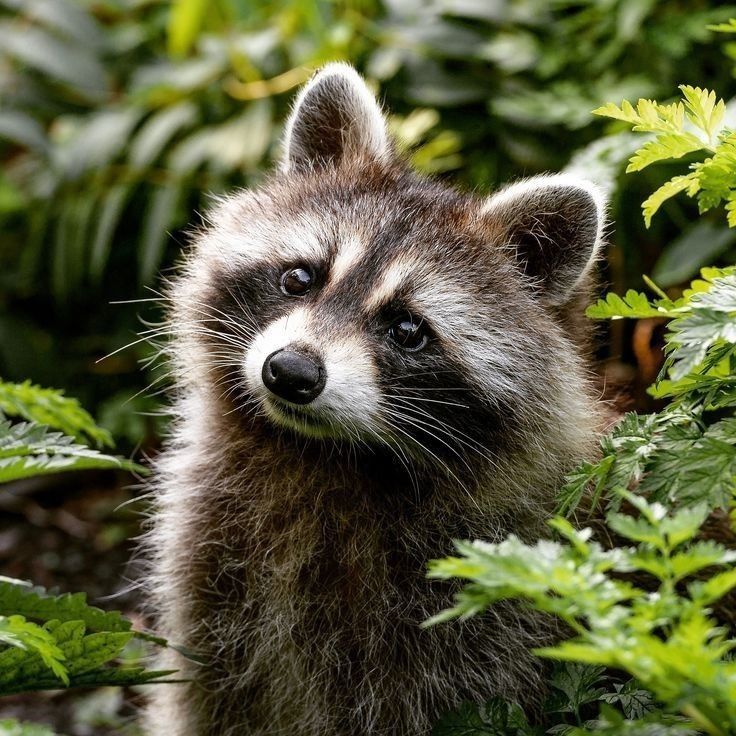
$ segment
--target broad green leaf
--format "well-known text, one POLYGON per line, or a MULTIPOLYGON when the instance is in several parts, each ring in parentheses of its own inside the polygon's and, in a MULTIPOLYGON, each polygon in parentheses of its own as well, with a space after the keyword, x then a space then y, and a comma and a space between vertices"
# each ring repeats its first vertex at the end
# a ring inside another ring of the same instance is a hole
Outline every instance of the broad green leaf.
POLYGON ((135 167, 140 168, 151 166, 158 158, 164 149, 177 134, 193 125, 197 119, 199 114, 197 107, 190 101, 185 101, 166 108, 155 113, 143 124, 131 142, 128 155, 130 163, 135 167))
POLYGON ((699 221, 668 244, 662 252, 653 270, 652 276, 662 286, 666 287, 678 284, 695 276, 701 267, 715 261, 720 256, 725 253, 736 244, 736 232, 724 227, 718 227, 706 221, 699 221))
POLYGON ((112 187, 103 194, 103 198, 99 204, 99 214, 92 238, 89 266, 90 277, 95 283, 99 284, 104 274, 112 248, 115 232, 122 216, 128 199, 131 194, 131 188, 126 184, 119 184, 112 187))
POLYGON ((0 137, 29 148, 35 149, 46 155, 49 148, 49 143, 45 131, 37 119, 20 111, 10 110, 1 110, 0 115, 0 137))
POLYGON ((178 201, 181 195, 181 182, 175 181, 156 188, 150 198, 144 220, 143 233, 140 247, 139 278, 141 284, 150 284, 153 280, 162 261, 170 229, 176 218, 178 201))
POLYGON ((92 102, 104 100, 109 92, 107 77, 104 67, 96 55, 86 46, 59 38, 38 27, 15 24, 9 21, 1 21, 0 26, 0 46, 5 54, 30 67, 69 86, 75 94, 84 99, 92 102))
POLYGON ((168 45, 169 53, 173 56, 184 56, 189 52, 197 37, 202 27, 208 6, 207 0, 173 0, 169 13, 168 32, 168 45))

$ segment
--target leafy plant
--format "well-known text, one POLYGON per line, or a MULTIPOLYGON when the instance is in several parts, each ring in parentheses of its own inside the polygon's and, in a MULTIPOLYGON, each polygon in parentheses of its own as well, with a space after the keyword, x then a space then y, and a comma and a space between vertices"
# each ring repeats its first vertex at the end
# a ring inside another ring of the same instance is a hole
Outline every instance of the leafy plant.
POLYGON ((736 732, 736 663, 727 656, 735 644, 710 614, 710 607, 736 585, 736 569, 732 568, 696 580, 703 571, 734 563, 736 553, 712 541, 697 541, 697 534, 709 513, 707 503, 672 511, 621 489, 618 493, 640 513, 636 516, 611 511, 606 517, 609 528, 632 545, 605 549, 591 539, 592 529, 576 530, 560 516, 550 523, 566 542, 543 540, 529 546, 513 536, 498 544, 479 542, 456 544, 460 556, 432 562, 429 576, 445 579, 453 576, 471 582, 456 595, 455 606, 429 620, 427 625, 478 614, 498 600, 514 598, 563 620, 575 635, 555 646, 537 650, 539 656, 603 666, 627 672, 664 704, 666 712, 683 714, 694 727, 716 736, 736 732), (654 591, 620 576, 637 572, 657 581, 654 591))
MULTIPOLYGON (((18 580, 0 577, 0 695, 65 687, 143 684, 160 680, 171 672, 148 670, 142 666, 116 665, 117 660, 134 637, 162 645, 167 643, 162 639, 134 630, 130 621, 117 612, 106 612, 88 605, 84 593, 57 595, 18 580)), ((86 436, 101 443, 111 444, 110 435, 99 428, 77 401, 65 397, 61 392, 32 385, 0 382, 0 483, 62 471, 93 468, 140 469, 133 462, 102 453, 76 441, 75 437, 86 436), (2 413, 27 420, 13 423, 2 413)), ((9 733, 33 733, 33 728, 8 721, 3 727, 9 733)))
POLYGON ((110 434, 96 426, 90 415, 75 400, 66 398, 62 392, 31 385, 29 381, 18 385, 0 381, 0 483, 61 471, 100 468, 111 468, 129 470, 143 469, 127 460, 102 453, 77 442, 74 435, 86 435, 100 442, 111 444, 110 434), (31 421, 14 423, 5 418, 5 414, 24 417, 31 421), (61 432, 50 431, 56 428, 65 430, 61 432))
MULTIPOLYGON (((559 497, 559 512, 579 517, 606 506, 604 544, 594 539, 593 528, 576 529, 563 515, 549 521, 556 538, 529 545, 512 536, 500 543, 457 542, 458 556, 432 562, 429 576, 465 580, 453 607, 428 620, 427 625, 480 614, 498 600, 510 599, 563 620, 572 636, 536 652, 543 657, 626 673, 632 680, 603 688, 597 715, 560 720, 558 711, 547 706, 544 726, 523 725, 507 733, 631 734, 703 733, 718 736, 736 733, 736 663, 732 655, 736 642, 714 613, 722 598, 736 587, 736 553, 721 542, 735 540, 725 511, 736 506, 736 267, 706 268, 681 296, 671 297, 650 279, 644 278, 655 298, 630 289, 623 297, 611 293, 586 310, 590 319, 653 318, 667 320, 664 367, 650 394, 669 403, 660 412, 642 415, 629 412, 601 442, 600 459, 582 463, 570 476, 559 497), (707 536, 716 523, 720 542, 707 536)), ((660 205, 679 190, 697 197, 701 213, 725 202, 730 226, 736 194, 736 158, 732 154, 734 133, 721 127, 726 105, 709 90, 683 85, 683 100, 665 105, 648 100, 601 107, 595 112, 630 124, 638 131, 654 134, 630 157, 629 172, 705 150, 713 154, 658 189, 643 205, 647 226, 660 205)), ((457 722, 445 734, 506 733, 473 723, 466 728, 457 722)), ((505 704, 507 714, 514 713, 513 704, 505 704)), ((584 689, 591 695, 596 684, 584 689)))
POLYGON ((19 581, 2 578, 0 582, 0 640, 5 646, 0 652, 0 695, 62 687, 143 684, 160 680, 173 672, 148 670, 138 666, 110 666, 119 658, 127 644, 135 637, 165 645, 163 640, 133 629, 130 621, 117 612, 104 612, 87 604, 83 593, 54 595, 19 581))
POLYGON ((701 150, 711 154, 702 161, 691 164, 689 174, 675 176, 656 190, 642 205, 646 224, 650 225, 652 217, 666 200, 685 190, 689 197, 697 197, 700 213, 705 212, 725 202, 729 225, 736 228, 736 133, 722 126, 726 108, 725 102, 716 98, 715 92, 682 84, 683 101, 665 105, 641 98, 635 107, 625 100, 620 108, 611 103, 595 110, 594 114, 605 116, 631 124, 635 131, 654 133, 655 137, 645 143, 630 159, 627 172, 639 171, 654 163, 669 159, 676 159, 701 150))

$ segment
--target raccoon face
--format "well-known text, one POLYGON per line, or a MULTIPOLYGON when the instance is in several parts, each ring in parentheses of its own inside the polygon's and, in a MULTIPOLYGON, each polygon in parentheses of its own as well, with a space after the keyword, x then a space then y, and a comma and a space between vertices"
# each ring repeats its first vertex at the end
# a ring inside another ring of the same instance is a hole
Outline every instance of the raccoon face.
POLYGON ((555 317, 577 296, 599 246, 603 215, 601 200, 593 186, 564 176, 543 176, 513 185, 484 201, 416 176, 394 153, 380 109, 362 80, 350 67, 336 63, 321 70, 299 95, 287 127, 284 158, 279 171, 259 190, 237 194, 221 203, 196 246, 189 291, 178 300, 187 308, 192 342, 205 347, 205 361, 235 411, 264 415, 275 427, 309 436, 391 446, 400 455, 463 459, 475 453, 491 458, 500 446, 528 440, 530 431, 553 431, 555 412, 563 413, 580 372, 577 356, 555 317))

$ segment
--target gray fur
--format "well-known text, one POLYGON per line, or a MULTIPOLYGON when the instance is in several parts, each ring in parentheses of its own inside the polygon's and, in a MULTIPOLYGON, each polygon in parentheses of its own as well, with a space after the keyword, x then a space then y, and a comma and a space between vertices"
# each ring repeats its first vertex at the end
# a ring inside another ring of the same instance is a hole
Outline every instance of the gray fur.
MULTIPOLYGON (((536 258, 537 274, 520 255, 513 220, 502 199, 490 204, 415 176, 402 162, 351 132, 350 147, 325 161, 323 144, 311 148, 298 104, 289 130, 300 130, 298 166, 286 166, 257 191, 235 193, 211 212, 171 290, 172 363, 176 380, 174 430, 156 466, 156 504, 145 546, 152 565, 149 589, 158 632, 204 659, 200 666, 169 649, 160 666, 178 668, 191 683, 153 688, 146 718, 149 736, 317 735, 426 735, 440 714, 461 702, 504 695, 534 710, 543 691, 543 668, 527 649, 555 639, 550 622, 513 605, 499 605, 475 620, 423 629, 418 624, 450 603, 453 585, 425 580, 426 562, 452 552, 452 538, 501 539, 511 531, 530 541, 542 534, 555 490, 576 461, 592 454, 600 415, 584 361, 589 332, 579 306, 589 295, 589 269, 599 244, 602 214, 584 184, 550 179, 527 183, 541 212, 553 208, 573 221, 574 243, 557 234, 566 257, 536 258), (264 335, 301 344, 326 357, 327 381, 323 400, 298 415, 269 397, 256 377, 264 335), (404 353, 386 337, 386 325, 396 309, 422 315, 431 329, 431 341, 421 353, 404 353), (281 271, 305 263, 318 273, 317 287, 304 298, 285 297, 277 286, 281 271)), ((351 109, 352 120, 370 118, 379 108, 362 92, 347 96, 376 109, 351 109)), ((329 67, 310 84, 318 84, 332 73, 329 67)))

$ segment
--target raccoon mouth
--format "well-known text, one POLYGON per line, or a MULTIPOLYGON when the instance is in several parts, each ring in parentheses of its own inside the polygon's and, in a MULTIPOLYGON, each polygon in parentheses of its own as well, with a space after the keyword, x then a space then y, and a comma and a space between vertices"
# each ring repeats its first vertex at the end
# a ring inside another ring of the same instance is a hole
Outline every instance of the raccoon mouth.
POLYGON ((299 407, 293 406, 277 401, 268 401, 268 406, 269 412, 276 421, 287 424, 290 428, 300 430, 310 430, 322 433, 329 432, 330 428, 327 424, 316 417, 310 412, 299 407))

